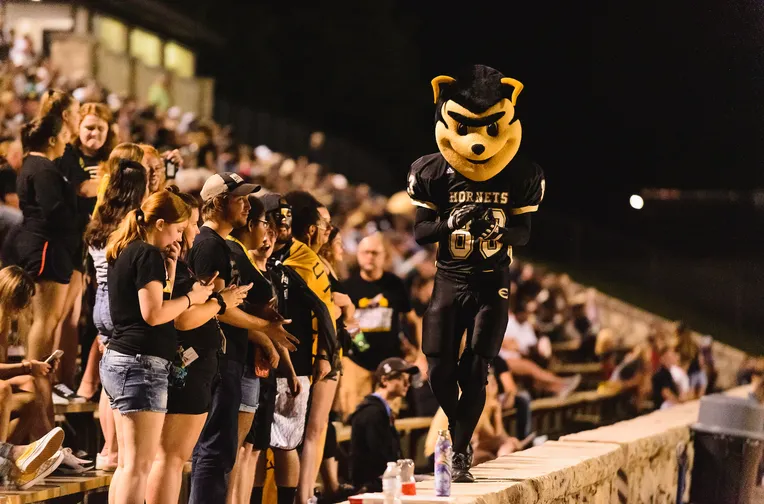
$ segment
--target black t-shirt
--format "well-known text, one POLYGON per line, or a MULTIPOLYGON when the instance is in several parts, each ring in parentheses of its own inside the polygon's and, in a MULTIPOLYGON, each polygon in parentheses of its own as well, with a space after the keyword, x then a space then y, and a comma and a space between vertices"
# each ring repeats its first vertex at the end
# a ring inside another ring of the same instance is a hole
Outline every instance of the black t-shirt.
POLYGON ((10 165, 6 164, 0 167, 0 200, 5 201, 6 195, 11 194, 17 194, 17 173, 10 165))
MULTIPOLYGON (((227 243, 231 254, 232 264, 232 283, 238 285, 245 285, 252 283, 252 288, 248 291, 245 301, 238 307, 247 313, 254 315, 258 315, 258 309, 270 302, 275 296, 272 284, 256 267, 250 260, 247 251, 239 242, 231 240, 229 236, 227 243)), ((248 369, 253 370, 254 366, 255 345, 248 339, 246 330, 244 330, 245 341, 243 347, 236 350, 246 356, 246 365, 248 369)), ((229 326, 225 325, 223 330, 227 336, 229 326)))
POLYGON ((77 235, 76 210, 76 194, 71 183, 56 167, 54 163, 46 158, 35 155, 28 155, 23 162, 22 168, 17 180, 17 190, 20 206, 24 216, 24 230, 37 234, 51 240, 70 240, 77 235))
MULTIPOLYGON (((412 164, 409 173, 407 190, 413 204, 436 211, 441 219, 448 219, 456 207, 476 204, 490 210, 501 226, 506 226, 510 216, 536 211, 543 198, 545 185, 543 171, 540 166, 523 156, 521 151, 499 174, 483 182, 472 181, 451 167, 440 153, 423 156, 412 164)), ((511 261, 512 247, 493 241, 484 241, 471 235, 465 228, 454 232, 438 243, 437 266, 445 270, 467 272, 484 271, 505 268, 511 261)))
POLYGON ((350 358, 357 364, 372 372, 385 359, 391 357, 402 357, 401 344, 399 337, 401 315, 408 313, 412 309, 410 300, 402 280, 393 274, 385 272, 379 280, 373 282, 369 282, 361 278, 360 273, 355 274, 342 284, 356 308, 355 316, 370 348, 363 352, 355 352, 350 358))
POLYGON ((69 181, 76 195, 76 209, 78 230, 83 234, 95 206, 96 198, 87 198, 78 195, 79 190, 79 186, 90 178, 89 173, 85 171, 85 167, 98 165, 99 161, 96 158, 84 155, 79 149, 71 145, 67 145, 64 154, 59 158, 54 161, 58 169, 69 181))
MULTIPOLYGON (((188 264, 191 269, 198 277, 206 278, 218 271, 218 278, 223 280, 227 287, 231 282, 232 268, 229 250, 225 240, 217 232, 206 226, 202 226, 189 253, 188 264)), ((246 330, 221 324, 218 326, 218 319, 214 318, 188 333, 193 332, 192 336, 202 350, 210 350, 220 348, 220 328, 222 328, 226 338, 227 344, 226 352, 228 357, 238 362, 244 362, 245 356, 237 352, 237 348, 246 350, 246 343, 241 343, 243 330, 243 339, 246 340, 246 330)))
POLYGON ((662 365, 661 368, 652 376, 653 402, 655 407, 660 408, 664 401, 662 394, 663 389, 668 388, 676 395, 680 394, 678 388, 669 370, 662 365))
MULTIPOLYGON (((186 331, 177 330, 177 336, 178 344, 184 347, 184 349, 193 348, 200 356, 215 352, 220 346, 220 335, 218 330, 213 335, 210 331, 200 330, 201 327, 186 331)), ((188 264, 182 260, 179 260, 177 266, 174 286, 172 296, 173 299, 183 297, 190 292, 196 279, 188 264)), ((216 322, 213 317, 212 322, 216 322)))
POLYGON ((170 299, 163 256, 158 248, 140 240, 136 240, 128 245, 108 268, 107 276, 111 317, 114 325, 114 332, 109 341, 109 348, 118 352, 129 355, 139 354, 159 357, 171 361, 176 353, 177 339, 173 321, 151 327, 144 319, 141 313, 138 295, 139 290, 153 281, 159 281, 165 289, 163 299, 170 299))

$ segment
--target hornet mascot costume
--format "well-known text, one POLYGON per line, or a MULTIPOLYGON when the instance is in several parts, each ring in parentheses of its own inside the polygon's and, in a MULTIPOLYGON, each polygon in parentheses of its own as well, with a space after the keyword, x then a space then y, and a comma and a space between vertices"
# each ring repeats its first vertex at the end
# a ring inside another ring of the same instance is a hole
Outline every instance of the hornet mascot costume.
POLYGON ((522 128, 514 110, 523 84, 489 67, 476 64, 453 77, 441 76, 431 80, 436 107, 435 132, 439 152, 421 157, 410 167, 407 190, 416 210, 415 237, 419 245, 437 243, 437 273, 432 297, 423 321, 423 351, 427 357, 432 391, 447 417, 453 445, 452 478, 454 482, 473 482, 470 440, 483 410, 486 397, 485 388, 489 366, 500 350, 508 320, 510 279, 509 266, 512 260, 512 246, 527 244, 530 235, 531 213, 536 211, 544 196, 545 182, 542 169, 520 153, 522 128), (462 336, 466 329, 467 338, 463 353, 459 356, 462 336))

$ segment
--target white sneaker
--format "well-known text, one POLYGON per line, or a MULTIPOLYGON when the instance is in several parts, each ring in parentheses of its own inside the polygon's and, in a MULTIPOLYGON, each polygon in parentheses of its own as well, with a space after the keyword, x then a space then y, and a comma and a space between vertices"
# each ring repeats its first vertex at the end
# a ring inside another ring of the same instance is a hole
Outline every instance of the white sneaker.
POLYGON ((74 455, 71 448, 64 448, 60 451, 65 455, 58 471, 69 474, 78 474, 89 471, 93 469, 93 465, 91 461, 79 458, 74 455))
POLYGON ((54 471, 55 471, 62 462, 64 458, 64 454, 62 451, 58 451, 57 453, 48 459, 33 473, 22 473, 20 477, 16 480, 17 487, 21 490, 25 490, 32 487, 43 480, 54 471))
POLYGON ((119 464, 115 463, 110 463, 109 456, 105 456, 97 453, 96 464, 95 469, 104 471, 109 472, 114 472, 119 464))
POLYGON ((54 405, 63 405, 65 406, 69 404, 69 401, 65 398, 60 396, 54 392, 52 395, 52 400, 54 405))
POLYGON ((87 402, 87 398, 79 396, 67 386, 65 384, 59 383, 53 387, 54 403, 55 404, 55 400, 56 394, 67 401, 63 404, 74 403, 83 403, 87 402))

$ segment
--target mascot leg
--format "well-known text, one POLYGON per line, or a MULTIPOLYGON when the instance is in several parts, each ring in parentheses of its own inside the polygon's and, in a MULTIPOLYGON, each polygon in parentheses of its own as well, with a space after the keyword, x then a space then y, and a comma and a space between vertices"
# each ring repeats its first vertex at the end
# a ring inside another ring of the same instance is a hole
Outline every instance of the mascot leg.
POLYGON ((454 427, 459 401, 458 372, 459 347, 465 327, 460 322, 456 288, 451 282, 440 275, 436 274, 432 298, 423 319, 423 351, 428 360, 430 386, 440 406, 448 418, 450 428, 454 427))
POLYGON ((474 478, 469 470, 472 464, 471 439, 484 408, 486 397, 485 389, 490 364, 499 353, 508 321, 509 300, 503 296, 508 293, 509 283, 509 271, 499 271, 475 284, 478 290, 470 295, 477 301, 473 327, 468 336, 468 341, 458 365, 458 378, 462 393, 458 403, 453 443, 454 453, 452 478, 456 482, 473 482, 474 478))

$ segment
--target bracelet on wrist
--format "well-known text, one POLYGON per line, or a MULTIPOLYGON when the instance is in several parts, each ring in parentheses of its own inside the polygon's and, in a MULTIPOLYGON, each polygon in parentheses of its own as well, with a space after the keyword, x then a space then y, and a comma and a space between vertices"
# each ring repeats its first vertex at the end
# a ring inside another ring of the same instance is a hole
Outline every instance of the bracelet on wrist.
POLYGON ((218 303, 220 307, 219 312, 218 310, 218 315, 222 315, 225 313, 227 306, 222 296, 219 292, 213 292, 210 297, 211 299, 215 299, 218 303))
POLYGON ((192 303, 190 296, 187 294, 185 294, 185 298, 186 297, 188 301, 188 305, 187 309, 191 307, 192 303))

